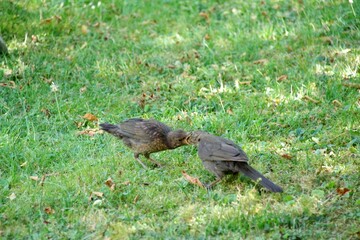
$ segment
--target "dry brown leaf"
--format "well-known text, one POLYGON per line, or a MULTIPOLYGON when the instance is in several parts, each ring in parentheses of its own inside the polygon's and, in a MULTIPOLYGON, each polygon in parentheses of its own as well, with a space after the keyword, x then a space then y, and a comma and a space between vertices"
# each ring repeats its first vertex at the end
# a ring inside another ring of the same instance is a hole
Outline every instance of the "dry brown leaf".
POLYGON ((346 188, 337 188, 337 190, 336 190, 338 194, 342 196, 346 194, 346 193, 350 191, 350 189, 346 188))
POLYGON ((279 82, 281 82, 287 79, 289 77, 286 75, 282 75, 278 77, 277 80, 279 82))
POLYGON ((332 103, 334 106, 341 107, 342 105, 342 103, 341 102, 337 100, 333 100, 332 103))
POLYGON ((51 114, 49 109, 43 108, 42 107, 41 112, 44 113, 47 118, 50 118, 51 114))
POLYGON ((81 128, 84 124, 83 122, 74 122, 77 127, 77 128, 81 128))
POLYGON ((46 212, 44 213, 50 214, 54 214, 55 212, 55 210, 50 207, 45 207, 44 211, 46 212))
POLYGON ((82 25, 81 27, 81 31, 83 35, 89 34, 88 33, 89 31, 87 26, 86 25, 82 25))
POLYGON ((207 22, 209 19, 209 14, 205 12, 201 12, 200 14, 199 12, 199 16, 203 17, 207 22))
POLYGON ((360 89, 360 84, 357 83, 345 82, 341 84, 344 86, 353 88, 360 89))
POLYGON ((134 204, 136 204, 136 203, 139 199, 139 195, 136 195, 133 201, 134 204))
POLYGON ((57 15, 54 16, 54 17, 57 21, 58 23, 62 21, 62 17, 57 15))
POLYGON ((128 181, 126 181, 121 184, 123 185, 128 185, 132 182, 128 181))
POLYGON ((305 100, 312 102, 316 104, 320 103, 320 101, 316 100, 315 99, 310 97, 311 96, 305 95, 305 97, 304 95, 302 99, 305 100))
POLYGON ((210 37, 209 34, 205 34, 204 39, 208 41, 209 39, 210 41, 210 37))
POLYGON ((92 191, 92 195, 94 195, 98 197, 102 198, 104 194, 101 192, 94 191, 93 193, 92 191))
POLYGON ((268 62, 268 60, 266 59, 260 59, 255 61, 254 60, 253 64, 267 64, 268 62))
POLYGON ((51 17, 52 18, 48 18, 41 21, 41 24, 48 24, 52 22, 53 18, 51 17))
POLYGON ((16 85, 14 81, 10 81, 7 83, 3 83, 5 82, 0 83, 0 87, 5 87, 14 88, 12 89, 16 88, 16 85))
POLYGON ((196 185, 202 188, 204 188, 203 184, 201 182, 198 178, 193 177, 189 175, 184 171, 182 171, 182 174, 187 181, 194 185, 196 185))
POLYGON ((286 159, 291 160, 292 158, 292 156, 288 154, 283 154, 280 156, 286 159))
POLYGON ((77 135, 87 135, 91 137, 92 137, 96 134, 100 134, 104 132, 103 131, 99 129, 85 129, 85 130, 77 132, 77 135))
POLYGON ((109 187, 111 191, 114 191, 115 189, 115 184, 111 178, 109 177, 105 182, 105 184, 109 187))
POLYGON ((30 179, 35 181, 39 181, 39 177, 37 176, 30 176, 30 179))
POLYGON ((85 119, 91 121, 98 121, 98 118, 94 115, 90 113, 86 113, 83 117, 85 119))
POLYGON ((229 115, 233 115, 234 114, 231 108, 227 109, 226 111, 229 115))

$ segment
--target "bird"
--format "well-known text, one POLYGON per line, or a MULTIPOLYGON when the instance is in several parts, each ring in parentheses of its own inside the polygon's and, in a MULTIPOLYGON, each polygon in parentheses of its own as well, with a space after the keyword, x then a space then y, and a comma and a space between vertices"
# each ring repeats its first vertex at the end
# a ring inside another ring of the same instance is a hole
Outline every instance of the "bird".
POLYGON ((186 138, 189 134, 182 130, 173 130, 165 124, 152 119, 132 118, 122 122, 122 123, 116 125, 108 123, 101 123, 100 125, 101 129, 122 140, 124 144, 133 151, 135 160, 146 169, 147 167, 138 157, 142 155, 159 167, 163 166, 149 156, 152 153, 170 149, 174 149, 184 145, 187 145, 186 138))
POLYGON ((201 131, 193 131, 195 132, 190 132, 186 140, 189 144, 198 146, 198 155, 206 169, 211 172, 216 176, 216 180, 208 184, 203 183, 203 186, 207 189, 211 189, 216 184, 221 181, 224 176, 229 174, 234 175, 238 174, 240 172, 255 181, 260 179, 259 183, 264 187, 273 192, 282 192, 283 190, 280 186, 276 185, 248 164, 248 158, 245 152, 236 144, 231 140, 213 135, 209 133, 201 131))

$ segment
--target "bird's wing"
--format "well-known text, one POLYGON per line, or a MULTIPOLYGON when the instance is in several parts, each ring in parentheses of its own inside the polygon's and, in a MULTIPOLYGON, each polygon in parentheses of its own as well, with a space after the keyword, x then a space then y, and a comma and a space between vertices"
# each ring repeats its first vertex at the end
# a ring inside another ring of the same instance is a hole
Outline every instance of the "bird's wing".
POLYGON ((228 161, 247 162, 248 158, 244 151, 237 145, 231 141, 227 139, 216 137, 209 136, 201 139, 198 150, 199 156, 201 159, 211 161, 228 161))
POLYGON ((126 121, 125 121, 119 125, 123 134, 128 137, 143 142, 150 142, 157 139, 165 139, 167 133, 171 131, 171 129, 166 125, 160 122, 153 120, 147 120, 136 118, 132 119, 130 119, 126 121))

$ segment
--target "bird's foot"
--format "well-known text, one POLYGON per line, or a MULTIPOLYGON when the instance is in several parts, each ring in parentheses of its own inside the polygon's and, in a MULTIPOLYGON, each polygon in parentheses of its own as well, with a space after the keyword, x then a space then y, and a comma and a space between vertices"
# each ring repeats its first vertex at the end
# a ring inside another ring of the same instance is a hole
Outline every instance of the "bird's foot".
POLYGON ((202 182, 201 181, 202 186, 208 191, 209 191, 212 189, 212 185, 210 182, 210 184, 202 182))

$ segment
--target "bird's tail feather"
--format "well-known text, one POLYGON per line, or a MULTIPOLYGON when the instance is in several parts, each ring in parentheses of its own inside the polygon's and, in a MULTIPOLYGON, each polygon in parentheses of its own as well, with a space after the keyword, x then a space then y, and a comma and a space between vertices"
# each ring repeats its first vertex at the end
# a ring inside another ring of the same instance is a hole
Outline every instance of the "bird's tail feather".
POLYGON ((283 192, 282 188, 279 186, 275 184, 249 165, 246 163, 242 164, 241 163, 241 167, 239 169, 241 173, 242 173, 253 180, 256 181, 260 178, 261 178, 261 181, 259 181, 260 184, 266 188, 273 192, 283 192))
POLYGON ((101 129, 117 137, 122 138, 123 136, 122 132, 121 134, 121 129, 116 125, 111 124, 107 123, 101 123, 100 125, 101 129))

